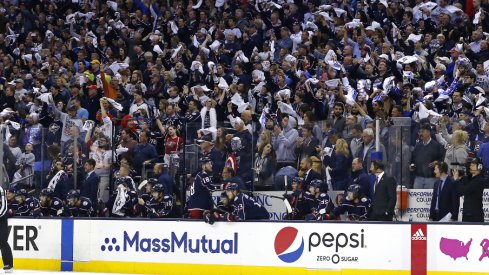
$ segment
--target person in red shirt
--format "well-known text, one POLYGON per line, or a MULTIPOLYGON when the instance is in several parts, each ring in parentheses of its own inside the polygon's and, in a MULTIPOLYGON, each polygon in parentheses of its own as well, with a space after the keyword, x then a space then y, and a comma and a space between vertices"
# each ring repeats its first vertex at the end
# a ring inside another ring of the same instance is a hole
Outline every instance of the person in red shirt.
POLYGON ((177 135, 177 132, 175 127, 173 126, 169 126, 167 130, 168 130, 166 139, 165 140, 165 153, 164 160, 165 164, 170 164, 170 155, 173 153, 177 153, 181 151, 183 144, 183 139, 177 135))

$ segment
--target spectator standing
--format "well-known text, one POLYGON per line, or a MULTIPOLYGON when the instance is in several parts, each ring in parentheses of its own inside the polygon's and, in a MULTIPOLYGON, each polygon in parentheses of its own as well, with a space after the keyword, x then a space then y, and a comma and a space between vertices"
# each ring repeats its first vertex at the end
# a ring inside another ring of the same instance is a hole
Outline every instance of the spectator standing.
POLYGON ((273 147, 271 143, 267 143, 259 147, 257 154, 255 158, 254 167, 254 187, 261 186, 273 186, 273 176, 275 169, 275 153, 273 147))
POLYGON ((150 165, 156 161, 158 156, 156 149, 153 145, 148 143, 148 132, 142 131, 139 135, 139 142, 134 148, 133 154, 134 166, 135 170, 137 174, 141 175, 143 167, 150 165))
POLYGON ((333 154, 335 156, 334 160, 333 165, 328 168, 331 178, 331 182, 334 190, 342 190, 346 191, 348 186, 349 178, 349 172, 351 168, 351 158, 350 151, 348 147, 348 143, 343 139, 337 139, 333 154))
POLYGON ((276 125, 274 128, 274 133, 276 138, 274 142, 273 146, 276 150, 277 158, 277 170, 283 167, 290 166, 288 165, 295 167, 296 156, 295 151, 296 143, 298 136, 298 131, 295 129, 296 125, 296 120, 292 117, 287 114, 283 115, 281 123, 282 127, 276 125))
POLYGON ((461 130, 457 130, 453 132, 452 137, 451 144, 446 151, 444 161, 448 166, 448 171, 456 169, 464 173, 466 172, 466 161, 468 157, 468 153, 469 149, 466 144, 469 138, 468 132, 461 130))
MULTIPOLYGON (((363 162, 362 166, 364 167, 365 171, 369 168, 372 160, 371 161, 371 156, 372 152, 376 151, 375 144, 375 140, 374 131, 370 128, 368 128, 363 130, 362 137, 363 144, 358 148, 356 157, 360 158, 363 162)), ((386 151, 384 146, 381 142, 380 145, 380 150, 382 153, 382 162, 386 163, 387 162, 386 155, 386 151)))
POLYGON ((414 189, 432 189, 436 180, 434 176, 433 168, 436 161, 441 161, 443 158, 443 149, 439 143, 431 138, 431 127, 427 124, 422 124, 419 133, 420 141, 416 145, 412 153, 410 170, 415 174, 414 185, 414 189))
POLYGON ((110 144, 107 136, 100 136, 92 147, 92 151, 90 154, 90 158, 96 162, 95 168, 95 172, 100 178, 98 193, 98 198, 105 202, 108 201, 109 195, 109 191, 108 193, 110 174, 110 169, 112 162, 112 152, 110 149, 110 144))

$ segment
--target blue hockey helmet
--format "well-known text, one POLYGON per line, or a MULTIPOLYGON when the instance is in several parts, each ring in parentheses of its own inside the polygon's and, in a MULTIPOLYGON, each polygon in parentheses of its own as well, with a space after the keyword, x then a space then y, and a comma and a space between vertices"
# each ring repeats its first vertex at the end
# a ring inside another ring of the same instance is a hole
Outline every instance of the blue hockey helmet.
POLYGON ((45 188, 41 190, 40 195, 41 196, 52 197, 54 192, 52 191, 54 190, 47 188, 45 188))
POLYGON ((69 191, 68 192, 66 196, 66 197, 67 200, 71 199, 78 198, 80 197, 80 194, 78 190, 73 189, 69 191))
POLYGON ((360 185, 356 184, 352 184, 348 187, 347 192, 349 192, 353 193, 354 196, 359 196, 361 193, 361 189, 360 185))
POLYGON ((21 189, 17 189, 15 192, 15 196, 27 196, 28 193, 26 189, 22 188, 21 189))
POLYGON ((318 179, 314 179, 316 180, 312 180, 309 185, 312 187, 317 188, 321 188, 322 184, 323 186, 323 181, 318 179))
POLYGON ((229 183, 226 187, 226 191, 232 191, 239 190, 239 187, 237 183, 229 183))
POLYGON ((164 193, 165 189, 163 185, 161 184, 157 184, 153 186, 152 192, 159 192, 164 193))

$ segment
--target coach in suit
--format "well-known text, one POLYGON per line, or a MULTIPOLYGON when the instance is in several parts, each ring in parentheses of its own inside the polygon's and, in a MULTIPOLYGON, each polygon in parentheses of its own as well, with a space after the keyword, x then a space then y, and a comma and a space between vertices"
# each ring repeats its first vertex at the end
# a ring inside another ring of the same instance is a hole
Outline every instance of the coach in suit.
POLYGON ((430 220, 434 221, 438 221, 449 213, 452 215, 451 220, 456 221, 458 217, 459 209, 459 197, 456 183, 448 174, 448 165, 444 162, 440 162, 435 164, 434 169, 434 174, 438 179, 435 183, 433 191, 433 196, 431 201, 430 214, 430 220))
POLYGON ((85 179, 82 184, 80 190, 80 195, 82 196, 90 199, 93 205, 97 204, 98 191, 100 179, 99 177, 94 170, 96 164, 95 160, 91 159, 89 159, 85 162, 84 167, 84 169, 86 174, 85 179))
POLYGON ((397 184, 394 178, 387 176, 384 172, 384 164, 381 162, 376 160, 371 162, 371 167, 370 169, 373 175, 375 175, 375 180, 373 184, 373 191, 372 210, 370 216, 370 220, 377 221, 392 221, 393 216, 397 198, 396 189, 397 184))

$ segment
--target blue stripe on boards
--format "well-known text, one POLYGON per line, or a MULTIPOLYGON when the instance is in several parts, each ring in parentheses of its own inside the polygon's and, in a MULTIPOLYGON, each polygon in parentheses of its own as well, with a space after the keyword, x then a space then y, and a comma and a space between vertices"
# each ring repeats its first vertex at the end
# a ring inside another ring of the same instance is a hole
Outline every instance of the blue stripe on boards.
POLYGON ((74 225, 74 221, 71 219, 62 219, 61 246, 61 271, 73 271, 73 255, 74 225))

